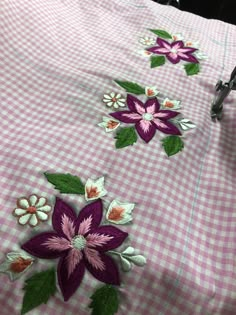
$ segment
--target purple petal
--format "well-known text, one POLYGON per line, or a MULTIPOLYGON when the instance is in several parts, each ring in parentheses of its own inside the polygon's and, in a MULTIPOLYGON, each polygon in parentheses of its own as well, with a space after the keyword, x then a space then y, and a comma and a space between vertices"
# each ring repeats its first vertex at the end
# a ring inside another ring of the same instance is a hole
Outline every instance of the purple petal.
POLYGON ((102 253, 99 254, 101 261, 102 261, 104 266, 104 270, 98 269, 97 269, 90 264, 87 259, 83 260, 85 261, 85 265, 88 271, 98 280, 105 283, 115 285, 120 285, 120 280, 118 268, 112 258, 102 253))
POLYGON ((191 63, 199 63, 198 59, 194 56, 190 54, 186 53, 186 54, 179 53, 179 57, 183 60, 191 63))
POLYGON ((129 111, 120 111, 118 112, 111 113, 108 115, 110 115, 116 119, 117 119, 122 122, 127 123, 135 123, 141 119, 143 117, 137 113, 129 111))
POLYGON ((163 120, 168 120, 175 117, 181 113, 175 111, 169 110, 160 110, 160 111, 154 114, 154 118, 157 118, 163 120))
POLYGON ((49 250, 54 251, 58 251, 62 252, 71 248, 71 242, 65 238, 57 236, 53 236, 53 237, 48 238, 48 240, 43 243, 49 250))
POLYGON ((171 123, 170 122, 157 119, 156 118, 153 122, 155 123, 157 129, 161 131, 166 134, 177 135, 181 135, 181 133, 179 129, 174 125, 171 123))
POLYGON ((145 104, 145 108, 147 113, 154 114, 159 111, 160 107, 160 103, 158 102, 157 98, 151 98, 153 99, 148 99, 145 104))
MULTIPOLYGON (((96 246, 94 242, 94 248, 96 248, 103 252, 106 251, 117 248, 118 247, 122 244, 128 235, 128 233, 124 232, 117 228, 110 225, 103 225, 105 226, 100 226, 100 227, 91 231, 91 234, 97 234, 109 237, 103 239, 105 240, 104 242, 99 244, 96 246)), ((88 234, 88 238, 91 239, 91 236, 90 238, 88 234)))
POLYGON ((171 63, 175 64, 179 63, 179 62, 181 59, 177 53, 171 53, 170 51, 170 53, 166 55, 166 56, 171 63))
POLYGON ((163 47, 155 46, 147 49, 146 50, 155 54, 159 54, 163 55, 163 54, 165 55, 169 53, 171 51, 168 49, 163 47))
POLYGON ((73 272, 68 277, 68 258, 66 254, 65 256, 61 258, 58 264, 57 273, 59 286, 61 290, 62 294, 64 298, 64 301, 68 301, 70 298, 75 292, 81 283, 82 280, 84 275, 85 269, 84 261, 82 260, 77 264, 73 272))
POLYGON ((83 258, 83 252, 75 248, 72 248, 68 253, 66 259, 67 261, 68 277, 70 277, 79 263, 80 263, 83 258))
POLYGON ((127 105, 131 112, 136 112, 140 114, 143 114, 145 112, 144 105, 139 99, 134 96, 130 94, 128 94, 127 97, 127 105))
POLYGON ((65 225, 65 222, 69 220, 72 225, 76 218, 76 214, 73 208, 72 208, 65 202, 61 199, 60 198, 56 198, 56 201, 53 214, 52 217, 52 224, 54 229, 58 234, 63 236, 68 237, 68 233, 65 233, 67 228, 65 225))
POLYGON ((176 41, 171 44, 171 48, 179 50, 180 49, 183 47, 184 47, 184 45, 183 41, 179 40, 181 41, 176 41))
POLYGON ((92 222, 93 218, 92 220, 92 215, 89 216, 89 217, 85 219, 81 222, 80 221, 78 232, 79 235, 85 235, 90 231, 92 222))
POLYGON ((86 258, 88 262, 93 268, 98 269, 101 271, 104 271, 106 268, 104 263, 102 259, 101 258, 101 254, 96 250, 88 247, 84 249, 85 258, 86 258))
POLYGON ((51 232, 47 232, 37 235, 22 245, 21 248, 30 254, 34 256, 39 258, 50 259, 54 259, 59 257, 62 256, 67 249, 64 248, 63 250, 57 249, 52 250, 46 245, 45 244, 51 239, 59 236, 55 233, 51 232))
POLYGON ((196 48, 188 47, 185 47, 178 49, 179 54, 180 53, 184 53, 184 54, 188 53, 192 53, 196 51, 197 50, 199 49, 196 48))
POLYGON ((157 37, 157 41, 156 41, 159 46, 162 47, 163 47, 169 50, 171 49, 171 44, 167 41, 159 37, 158 39, 157 37))
POLYGON ((82 235, 86 235, 91 229, 94 229, 98 227, 102 219, 103 211, 103 207, 101 199, 97 199, 97 200, 87 205, 83 208, 81 210, 76 221, 76 226, 75 230, 77 235, 81 225, 82 224, 81 230, 83 230, 84 234, 82 235), (89 224, 89 227, 85 224, 89 224))
POLYGON ((100 247, 107 243, 107 242, 115 237, 103 234, 93 233, 89 233, 86 238, 86 246, 88 246, 90 248, 95 248, 100 247))
POLYGON ((154 124, 150 121, 141 120, 140 122, 136 123, 135 127, 140 137, 147 143, 154 137, 156 130, 156 128, 154 124))

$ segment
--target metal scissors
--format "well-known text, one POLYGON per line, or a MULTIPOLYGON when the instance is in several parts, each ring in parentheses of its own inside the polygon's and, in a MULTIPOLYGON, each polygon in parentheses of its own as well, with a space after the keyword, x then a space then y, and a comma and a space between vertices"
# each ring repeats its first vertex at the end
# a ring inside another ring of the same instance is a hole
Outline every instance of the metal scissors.
POLYGON ((223 103, 224 99, 228 96, 231 91, 232 90, 236 90, 236 67, 235 67, 231 74, 230 80, 227 82, 223 83, 222 80, 219 80, 216 85, 215 90, 216 88, 216 94, 213 100, 211 107, 211 116, 212 120, 220 120, 222 119, 223 111, 223 103))

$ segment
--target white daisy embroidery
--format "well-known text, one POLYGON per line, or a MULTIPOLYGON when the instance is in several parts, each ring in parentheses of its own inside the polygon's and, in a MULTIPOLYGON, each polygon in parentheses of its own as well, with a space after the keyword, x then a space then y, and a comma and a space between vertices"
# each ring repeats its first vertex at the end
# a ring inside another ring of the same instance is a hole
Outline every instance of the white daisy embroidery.
POLYGON ((29 198, 23 197, 18 199, 17 202, 17 206, 18 207, 13 210, 13 215, 19 218, 18 219, 19 224, 24 225, 28 224, 32 227, 34 227, 40 223, 40 221, 44 221, 48 220, 48 214, 51 210, 51 206, 47 204, 47 199, 44 197, 40 197, 34 194, 27 197, 29 198))
POLYGON ((154 40, 156 39, 146 36, 145 37, 141 37, 139 40, 140 43, 146 46, 154 45, 156 41, 154 40))
POLYGON ((117 108, 121 107, 125 107, 125 100, 122 95, 118 93, 116 94, 115 92, 111 92, 111 93, 103 95, 103 102, 107 105, 105 106, 117 108))

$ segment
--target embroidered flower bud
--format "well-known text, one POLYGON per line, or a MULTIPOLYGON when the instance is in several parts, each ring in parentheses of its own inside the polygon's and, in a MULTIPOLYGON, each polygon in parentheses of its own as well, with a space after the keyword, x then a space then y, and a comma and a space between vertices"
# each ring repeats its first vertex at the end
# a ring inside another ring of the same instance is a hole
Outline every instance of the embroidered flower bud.
POLYGON ((180 33, 176 33, 178 34, 174 34, 173 33, 172 38, 174 41, 180 40, 183 40, 184 38, 182 34, 180 33))
POLYGON ((162 104, 162 107, 168 109, 177 109, 181 108, 181 102, 177 100, 170 100, 169 98, 165 98, 162 104))
POLYGON ((145 93, 147 97, 154 97, 158 95, 159 93, 159 92, 156 87, 146 87, 145 89, 145 93))
POLYGON ((110 222, 117 224, 125 224, 131 221, 132 221, 132 212, 135 206, 135 204, 131 203, 124 203, 120 202, 117 200, 113 200, 109 206, 109 207, 106 214, 106 219, 110 222))
POLYGON ((27 271, 27 269, 31 266, 33 262, 33 258, 27 255, 21 253, 15 252, 11 252, 6 255, 6 260, 1 264, 0 265, 0 272, 8 274, 9 278, 13 281, 20 277, 23 273, 27 271))
POLYGON ((85 185, 85 198, 87 201, 90 200, 94 200, 102 197, 107 194, 107 192, 104 187, 104 177, 101 177, 96 180, 88 179, 85 185))
POLYGON ((103 120, 103 122, 102 122, 97 125, 105 129, 106 132, 111 132, 118 128, 120 126, 120 122, 110 117, 105 117, 104 115, 103 120))

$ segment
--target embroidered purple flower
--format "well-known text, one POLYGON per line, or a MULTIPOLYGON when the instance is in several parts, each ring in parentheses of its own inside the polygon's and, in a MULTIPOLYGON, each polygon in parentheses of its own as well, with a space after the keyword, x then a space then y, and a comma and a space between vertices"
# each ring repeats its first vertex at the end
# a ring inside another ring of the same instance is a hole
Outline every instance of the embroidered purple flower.
POLYGON ((175 64, 179 63, 180 59, 191 63, 198 63, 197 59, 193 54, 196 50, 197 52, 197 48, 189 47, 184 46, 184 42, 180 40, 176 41, 174 41, 171 43, 163 39, 159 38, 158 37, 156 43, 157 41, 158 46, 155 46, 147 49, 147 51, 151 52, 155 54, 166 55, 167 59, 172 63, 175 64))
POLYGON ((99 226, 103 216, 102 202, 100 199, 84 207, 77 217, 74 210, 62 200, 57 197, 52 219, 52 224, 55 231, 40 233, 21 246, 23 249, 34 256, 41 258, 50 259, 60 258, 57 271, 59 285, 65 301, 66 301, 72 296, 79 286, 83 278, 85 272, 85 268, 97 279, 108 284, 120 285, 119 272, 117 266, 111 257, 105 254, 106 251, 116 248, 122 244, 128 234, 110 225, 99 226))
POLYGON ((148 99, 144 104, 138 99, 128 93, 127 98, 127 104, 130 111, 122 111, 110 113, 111 116, 125 123, 134 123, 137 131, 140 136, 144 141, 148 143, 154 136, 157 129, 161 131, 166 134, 181 135, 180 130, 168 120, 178 115, 179 113, 175 111, 169 110, 160 110, 160 105, 157 99, 155 98, 148 99))

